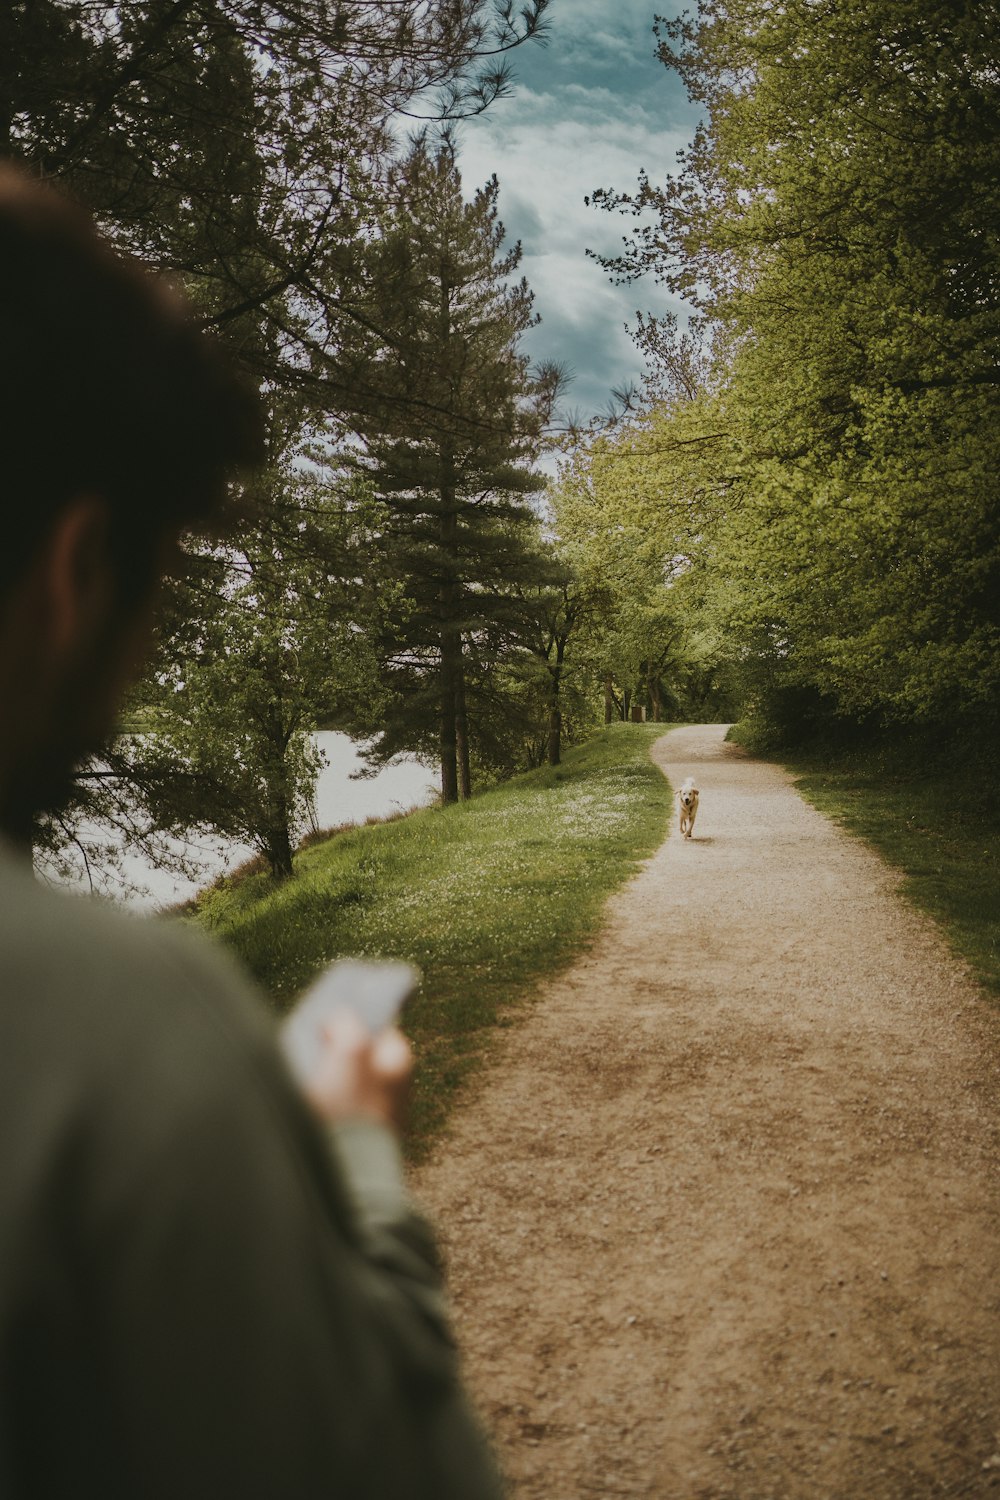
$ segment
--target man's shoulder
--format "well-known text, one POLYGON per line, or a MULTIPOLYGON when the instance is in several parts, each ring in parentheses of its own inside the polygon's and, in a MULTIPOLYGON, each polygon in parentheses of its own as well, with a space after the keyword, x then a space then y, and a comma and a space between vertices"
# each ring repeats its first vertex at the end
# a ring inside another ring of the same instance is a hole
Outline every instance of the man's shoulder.
POLYGON ((223 1043, 237 1033, 244 1041, 268 1041, 272 1028, 252 985, 225 951, 174 919, 135 916, 94 901, 46 889, 4 855, 0 860, 0 1029, 9 1048, 25 1047, 27 1064, 37 1048, 53 1066, 58 1058, 96 1065, 100 1059, 124 1061, 129 1052, 176 1048, 186 1036, 189 1046, 212 1049, 213 1036, 223 1043))
POLYGON ((74 1189, 96 1223, 151 1188, 179 1193, 177 1178, 197 1155, 224 1156, 228 1164, 266 1149, 270 1141, 304 1135, 304 1109, 277 1054, 273 1016, 246 976, 218 944, 165 918, 139 917, 37 886, 29 872, 13 870, 0 855, 0 1141, 0 1205, 32 1224, 42 1206, 64 1190, 63 1166, 72 1160, 74 1189))

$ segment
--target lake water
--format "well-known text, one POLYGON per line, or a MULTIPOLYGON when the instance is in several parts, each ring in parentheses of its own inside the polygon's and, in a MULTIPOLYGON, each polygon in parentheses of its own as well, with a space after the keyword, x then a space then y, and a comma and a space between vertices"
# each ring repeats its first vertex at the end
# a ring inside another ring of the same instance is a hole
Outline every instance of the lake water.
MULTIPOLYGON (((353 774, 364 766, 355 743, 346 734, 321 730, 314 738, 328 760, 318 780, 316 803, 317 822, 323 828, 364 821, 429 804, 440 788, 435 774, 412 757, 402 757, 370 779, 353 779, 353 774)), ((253 856, 253 848, 212 839, 200 839, 177 847, 197 865, 197 878, 189 881, 153 867, 141 857, 130 852, 122 860, 122 880, 108 881, 108 893, 134 907, 152 909, 190 899, 199 888, 253 856)), ((86 882, 82 873, 77 884, 85 888, 86 882)))

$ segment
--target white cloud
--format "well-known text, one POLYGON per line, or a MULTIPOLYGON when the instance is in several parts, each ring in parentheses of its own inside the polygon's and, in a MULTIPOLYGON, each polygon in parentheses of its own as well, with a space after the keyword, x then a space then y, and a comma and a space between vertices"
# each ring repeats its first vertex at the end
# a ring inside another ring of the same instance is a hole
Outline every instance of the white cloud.
POLYGON ((584 417, 604 406, 613 387, 640 380, 643 362, 623 328, 640 307, 663 311, 670 305, 664 293, 648 283, 614 288, 600 265, 585 256, 588 247, 610 256, 619 252, 632 220, 589 208, 584 201, 598 186, 631 190, 641 167, 660 179, 673 167, 677 153, 691 137, 691 113, 677 108, 677 86, 661 68, 633 90, 637 14, 652 21, 645 5, 631 4, 625 16, 611 0, 572 0, 572 24, 556 32, 545 54, 536 53, 511 96, 462 129, 461 165, 467 192, 496 173, 500 182, 500 213, 512 235, 524 240, 524 269, 544 322, 528 341, 532 355, 570 364, 577 375, 568 400, 584 417), (607 24, 610 15, 617 17, 613 33, 607 24))

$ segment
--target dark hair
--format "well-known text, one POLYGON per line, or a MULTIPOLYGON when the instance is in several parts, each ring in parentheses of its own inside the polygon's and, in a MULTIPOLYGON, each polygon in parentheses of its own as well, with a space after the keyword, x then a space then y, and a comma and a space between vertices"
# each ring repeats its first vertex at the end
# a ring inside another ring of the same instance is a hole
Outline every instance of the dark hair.
POLYGON ((220 349, 198 328, 178 291, 111 249, 79 206, 10 165, 0 165, 0 597, 27 567, 58 511, 79 493, 98 493, 112 509, 111 541, 125 584, 130 570, 148 576, 156 545, 166 532, 209 522, 222 508, 233 469, 256 461, 261 449, 259 402, 231 370, 220 349))

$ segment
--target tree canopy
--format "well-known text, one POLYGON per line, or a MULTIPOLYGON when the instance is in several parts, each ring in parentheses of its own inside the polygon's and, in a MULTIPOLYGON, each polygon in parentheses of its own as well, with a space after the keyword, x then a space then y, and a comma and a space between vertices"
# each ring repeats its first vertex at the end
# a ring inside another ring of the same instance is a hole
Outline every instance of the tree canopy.
MULTIPOLYGON (((948 0, 931 11, 913 0, 785 0, 707 0, 695 20, 660 21, 660 54, 704 108, 703 121, 678 170, 662 184, 644 175, 635 193, 598 192, 599 204, 637 214, 637 233, 608 269, 619 278, 653 274, 695 309, 712 333, 712 373, 694 432, 691 410, 662 407, 665 482, 712 498, 693 560, 715 620, 725 622, 757 697, 786 693, 818 712, 881 723, 995 718, 1000 698, 1000 530, 997 326, 1000 315, 1000 84, 994 64, 1000 35, 997 7, 948 0), (700 477, 684 472, 691 451, 700 452, 700 477)), ((674 331, 645 325, 646 343, 675 346, 674 331)))
POLYGON ((351 405, 351 389, 342 377, 338 357, 352 267, 351 242, 380 200, 396 124, 411 115, 447 120, 483 110, 509 87, 509 51, 541 31, 548 0, 531 0, 516 10, 507 0, 293 0, 274 7, 251 0, 134 0, 33 0, 4 7, 0 24, 0 153, 12 155, 84 198, 118 242, 150 263, 179 274, 200 304, 206 324, 223 331, 253 373, 271 382, 305 384, 327 415, 351 405))

